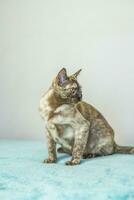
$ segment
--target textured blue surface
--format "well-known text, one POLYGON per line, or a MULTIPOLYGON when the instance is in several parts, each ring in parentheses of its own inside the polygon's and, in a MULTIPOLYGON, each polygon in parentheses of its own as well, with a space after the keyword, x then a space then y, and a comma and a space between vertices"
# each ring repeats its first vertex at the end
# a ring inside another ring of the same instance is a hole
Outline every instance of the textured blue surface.
POLYGON ((62 154, 58 154, 58 164, 51 164, 47 165, 42 163, 43 159, 47 157, 47 150, 45 146, 45 142, 37 141, 6 141, 2 140, 4 141, 0 141, 0 200, 76 200, 134 200, 134 155, 115 155, 104 157, 95 158, 87 160, 83 160, 81 165, 71 167, 69 166, 65 166, 64 162, 69 159, 69 156, 62 154))

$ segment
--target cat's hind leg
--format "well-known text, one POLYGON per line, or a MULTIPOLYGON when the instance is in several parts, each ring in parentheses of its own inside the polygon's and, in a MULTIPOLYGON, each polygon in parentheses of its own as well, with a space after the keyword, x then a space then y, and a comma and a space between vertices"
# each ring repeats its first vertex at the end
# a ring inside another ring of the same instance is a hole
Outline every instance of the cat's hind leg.
POLYGON ((61 146, 61 148, 60 146, 57 150, 58 153, 66 153, 72 155, 72 152, 68 150, 61 146))
POLYGON ((62 148, 64 147, 59 147, 57 150, 58 153, 65 153, 64 149, 62 148))
POLYGON ((83 159, 86 159, 93 158, 101 156, 100 154, 94 153, 87 153, 89 154, 84 154, 83 157, 83 159))
POLYGON ((108 145, 102 146, 102 148, 100 150, 100 155, 103 156, 112 155, 114 152, 114 146, 111 142, 111 144, 106 144, 108 145))
POLYGON ((114 142, 110 139, 109 138, 107 139, 106 137, 106 142, 105 140, 102 144, 102 141, 98 141, 94 147, 95 148, 91 148, 90 146, 89 151, 88 149, 85 153, 84 151, 83 158, 84 159, 93 158, 97 157, 110 155, 114 153, 116 151, 114 150, 115 148, 114 142))

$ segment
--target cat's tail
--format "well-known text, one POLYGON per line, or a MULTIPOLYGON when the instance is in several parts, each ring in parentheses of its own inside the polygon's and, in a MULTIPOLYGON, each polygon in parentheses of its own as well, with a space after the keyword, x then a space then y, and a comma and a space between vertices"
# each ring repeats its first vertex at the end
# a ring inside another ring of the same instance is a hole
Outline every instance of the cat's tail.
POLYGON ((115 147, 115 153, 128 154, 134 154, 134 147, 126 146, 120 146, 116 144, 115 147))

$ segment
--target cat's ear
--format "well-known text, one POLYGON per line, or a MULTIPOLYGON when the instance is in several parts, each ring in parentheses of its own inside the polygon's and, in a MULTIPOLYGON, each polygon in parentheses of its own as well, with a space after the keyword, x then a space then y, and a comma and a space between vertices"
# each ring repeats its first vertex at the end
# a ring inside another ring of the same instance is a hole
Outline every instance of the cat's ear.
POLYGON ((70 76, 70 78, 77 79, 77 77, 80 73, 82 70, 83 69, 78 70, 77 72, 70 76))
POLYGON ((65 68, 62 68, 59 72, 57 76, 58 84, 61 85, 68 79, 67 72, 65 68))

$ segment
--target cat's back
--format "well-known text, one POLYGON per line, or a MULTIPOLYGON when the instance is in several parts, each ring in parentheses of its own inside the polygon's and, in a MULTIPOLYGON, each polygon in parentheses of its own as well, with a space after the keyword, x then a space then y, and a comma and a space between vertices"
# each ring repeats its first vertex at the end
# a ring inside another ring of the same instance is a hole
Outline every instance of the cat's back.
POLYGON ((89 104, 83 101, 81 101, 76 104, 76 108, 86 120, 90 121, 91 126, 91 130, 92 128, 96 131, 97 130, 104 130, 101 132, 108 133, 109 133, 113 135, 114 133, 113 129, 112 128, 108 122, 104 117, 96 108, 89 104))
POLYGON ((76 106, 76 107, 86 120, 89 120, 87 121, 99 118, 103 118, 104 120, 104 118, 100 112, 93 106, 92 105, 87 103, 83 101, 81 101, 77 103, 76 106))

